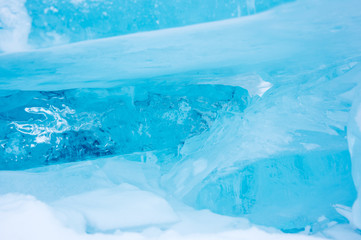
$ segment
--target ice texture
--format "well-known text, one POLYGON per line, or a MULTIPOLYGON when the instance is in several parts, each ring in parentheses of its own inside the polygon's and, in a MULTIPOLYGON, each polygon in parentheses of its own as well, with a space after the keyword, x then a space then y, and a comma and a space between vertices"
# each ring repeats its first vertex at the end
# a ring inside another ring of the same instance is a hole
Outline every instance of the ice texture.
POLYGON ((86 161, 56 165, 22 171, 0 171, 0 181, 8 180, 8 184, 1 182, 0 211, 0 232, 3 239, 26 239, 30 236, 39 239, 46 239, 50 237, 57 239, 192 239, 243 239, 294 239, 315 240, 324 238, 299 234, 285 234, 275 229, 268 229, 262 230, 251 225, 246 219, 214 214, 208 210, 195 210, 172 198, 159 187, 160 170, 158 165, 151 162, 146 164, 141 162, 129 161, 129 156, 101 158, 91 161, 86 161), (19 232, 18 225, 22 226, 19 232), (25 180, 28 184, 23 184, 25 180))
POLYGON ((210 0, 206 1, 198 0, 185 0, 181 1, 175 0, 142 0, 138 1, 130 0, 110 1, 88 0, 63 0, 59 1, 49 0, 33 0, 26 2, 26 7, 32 20, 32 29, 29 36, 29 42, 34 46, 42 46, 56 45, 83 40, 114 36, 122 34, 126 34, 143 31, 147 31, 193 24, 249 15, 264 11, 280 4, 292 1, 293 0, 234 0, 228 1, 210 0))
POLYGON ((355 95, 355 99, 352 105, 352 110, 350 114, 350 119, 348 127, 348 141, 352 162, 352 174, 355 185, 358 193, 357 198, 355 202, 352 207, 352 214, 350 220, 356 226, 361 230, 361 107, 360 88, 361 86, 360 83, 358 88, 356 88, 355 95))
POLYGON ((60 162, 76 161, 91 157, 147 151, 160 151, 177 156, 187 138, 201 134, 209 129, 219 116, 229 112, 240 113, 247 107, 250 98, 246 89, 220 85, 180 85, 175 87, 161 86, 152 89, 148 86, 129 87, 106 89, 89 89, 43 92, 3 91, 1 98, 0 120, 3 127, 0 132, 2 146, 0 153, 1 158, 0 169, 20 169, 60 162))
POLYGON ((12 52, 21 51, 25 50, 29 48, 28 43, 28 36, 31 30, 31 19, 24 5, 25 5, 26 0, 19 0, 15 1, 1 0, 0 3, 0 52, 12 52))
POLYGON ((23 0, 10 1, 6 0, 0 0, 0 52, 8 52, 21 51, 30 47, 35 48, 66 44, 71 42, 108 37, 137 32, 161 29, 232 18, 255 14, 294 0, 237 0, 227 1, 211 0, 206 2, 199 0, 187 0, 183 1, 173 0, 142 0, 138 1, 132 0, 111 1, 89 0, 33 0, 29 1, 23 0))
POLYGON ((304 239, 360 239, 361 219, 360 159, 361 155, 361 102, 360 98, 361 64, 361 5, 358 0, 338 1, 334 0, 262 1, 210 1, 206 4, 200 1, 26 1, 0 1, 1 40, 0 72, 0 239, 48 239, 55 234, 61 239, 304 239), (24 226, 21 232, 16 226, 24 226))

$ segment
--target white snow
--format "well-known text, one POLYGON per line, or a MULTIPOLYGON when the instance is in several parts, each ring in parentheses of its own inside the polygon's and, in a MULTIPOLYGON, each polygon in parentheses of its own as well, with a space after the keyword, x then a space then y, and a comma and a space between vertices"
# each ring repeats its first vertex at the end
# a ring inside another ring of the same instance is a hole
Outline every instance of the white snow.
MULTIPOLYGON (((30 239, 43 240, 99 240, 153 240, 157 239, 162 240, 214 240, 218 239, 233 240, 253 240, 257 239, 278 240, 316 240, 321 238, 303 235, 291 234, 284 234, 275 230, 271 231, 266 231, 256 227, 248 227, 229 229, 229 224, 233 221, 226 217, 218 217, 217 215, 205 212, 198 212, 194 211, 190 214, 185 214, 181 222, 166 230, 163 230, 157 227, 150 227, 140 231, 119 230, 106 233, 96 233, 92 234, 67 228, 57 217, 53 208, 31 196, 18 194, 0 195, 0 232, 2 240, 26 240, 30 239)), ((105 213, 111 213, 114 208, 114 204, 106 206, 99 206, 104 208, 105 213)), ((103 213, 97 217, 107 217, 103 213)), ((82 208, 93 207, 84 205, 82 208)), ((98 197, 96 193, 91 197, 98 197)), ((93 211, 91 208, 87 210, 93 211)), ((156 220, 158 216, 154 216, 156 220)), ((111 218, 109 221, 115 219, 111 218)))
POLYGON ((75 212, 84 217, 89 227, 90 227, 103 231, 122 228, 129 228, 142 226, 163 224, 168 223, 172 223, 178 220, 176 215, 168 203, 163 199, 149 192, 141 190, 134 186, 127 184, 122 184, 116 187, 107 189, 102 189, 73 196, 68 197, 55 202, 53 206, 72 213, 72 215, 67 217, 70 221, 75 212))

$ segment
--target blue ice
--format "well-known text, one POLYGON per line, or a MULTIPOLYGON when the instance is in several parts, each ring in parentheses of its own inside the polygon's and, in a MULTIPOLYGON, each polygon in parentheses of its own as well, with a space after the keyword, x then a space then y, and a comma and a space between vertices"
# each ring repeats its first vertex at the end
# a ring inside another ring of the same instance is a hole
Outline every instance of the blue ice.
POLYGON ((361 4, 356 0, 338 1, 312 0, 282 1, 270 0, 192 1, 100 1, 82 0, 60 1, 0 1, 0 238, 11 239, 17 231, 7 225, 19 224, 18 219, 33 219, 32 208, 42 213, 32 228, 23 229, 24 236, 47 236, 40 226, 45 223, 69 239, 87 236, 130 237, 168 239, 193 239, 186 234, 202 234, 205 239, 213 235, 223 239, 225 232, 236 239, 244 234, 246 239, 360 239, 361 219, 361 63, 361 4))

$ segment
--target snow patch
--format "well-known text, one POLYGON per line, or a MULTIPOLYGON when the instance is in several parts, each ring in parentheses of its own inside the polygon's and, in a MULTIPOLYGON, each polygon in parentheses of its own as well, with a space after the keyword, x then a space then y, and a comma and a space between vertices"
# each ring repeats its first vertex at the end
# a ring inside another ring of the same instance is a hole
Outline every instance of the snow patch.
POLYGON ((73 211, 67 211, 73 213, 67 218, 70 220, 72 219, 74 212, 76 212, 83 216, 91 227, 103 231, 122 228, 132 228, 141 226, 162 224, 167 223, 171 223, 177 221, 177 217, 173 210, 165 200, 149 192, 143 191, 134 186, 127 184, 122 184, 119 186, 114 188, 97 190, 95 191, 69 197, 58 201, 54 203, 54 207, 73 211))

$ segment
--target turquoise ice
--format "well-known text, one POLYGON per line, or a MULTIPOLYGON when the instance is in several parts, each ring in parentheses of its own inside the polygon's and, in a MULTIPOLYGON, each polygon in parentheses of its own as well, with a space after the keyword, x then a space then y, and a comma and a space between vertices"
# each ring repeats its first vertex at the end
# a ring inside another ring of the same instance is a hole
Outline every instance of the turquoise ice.
POLYGON ((314 238, 359 239, 361 226, 361 115, 360 111, 361 53, 361 4, 356 0, 339 1, 311 0, 285 1, 93 1, 0 1, 0 139, 0 229, 11 235, 5 219, 26 219, 28 210, 21 212, 10 206, 12 201, 26 209, 36 209, 47 214, 54 211, 53 224, 88 237, 92 234, 137 234, 144 239, 154 235, 167 240, 169 232, 180 234, 173 239, 182 238, 191 233, 204 234, 204 238, 230 231, 235 239, 243 233, 251 239, 266 233, 269 239, 314 238), (252 226, 272 227, 264 233, 257 228, 252 236, 252 226))

